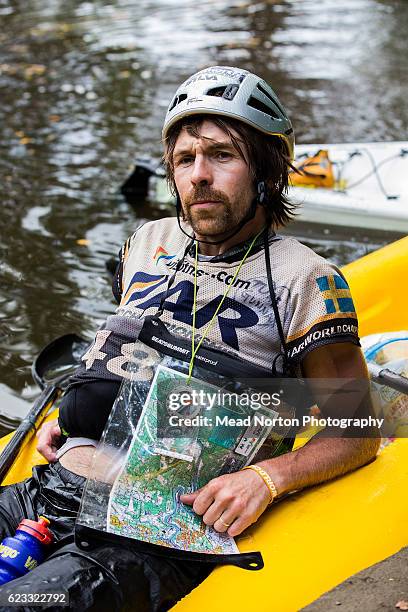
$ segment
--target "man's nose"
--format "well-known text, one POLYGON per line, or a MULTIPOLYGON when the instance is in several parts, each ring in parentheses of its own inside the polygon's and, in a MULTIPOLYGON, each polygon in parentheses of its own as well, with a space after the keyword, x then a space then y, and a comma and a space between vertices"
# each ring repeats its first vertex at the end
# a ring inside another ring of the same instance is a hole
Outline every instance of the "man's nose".
POLYGON ((192 172, 191 177, 191 181, 194 185, 205 184, 211 184, 213 180, 211 165, 208 160, 206 156, 198 154, 195 158, 192 172))

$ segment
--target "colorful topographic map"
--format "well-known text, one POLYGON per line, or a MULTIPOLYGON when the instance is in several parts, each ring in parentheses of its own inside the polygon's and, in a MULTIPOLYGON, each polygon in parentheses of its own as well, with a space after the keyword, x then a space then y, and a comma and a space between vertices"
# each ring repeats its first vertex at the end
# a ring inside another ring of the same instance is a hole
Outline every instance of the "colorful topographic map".
MULTIPOLYGON (((238 453, 237 449, 248 431, 248 426, 229 428, 193 427, 174 437, 158 436, 158 415, 168 412, 167 398, 172 390, 186 387, 186 375, 159 365, 143 409, 123 468, 116 480, 111 492, 106 526, 109 532, 164 546, 204 553, 238 553, 234 539, 205 525, 200 517, 188 506, 180 502, 178 495, 196 490, 213 478, 225 472, 228 465, 233 466, 233 471, 244 465, 248 458, 238 453)), ((188 383, 188 389, 203 389, 203 382, 192 378, 188 383)), ((214 406, 208 414, 213 418, 215 414, 226 414, 226 407, 214 406)), ((252 452, 261 444, 264 437, 257 437, 252 452)), ((227 411, 237 417, 237 407, 227 411)), ((204 383, 205 389, 213 391, 215 387, 204 383)), ((190 416, 196 416, 197 409, 191 409, 190 416)), ((249 412, 239 409, 240 417, 249 412)))

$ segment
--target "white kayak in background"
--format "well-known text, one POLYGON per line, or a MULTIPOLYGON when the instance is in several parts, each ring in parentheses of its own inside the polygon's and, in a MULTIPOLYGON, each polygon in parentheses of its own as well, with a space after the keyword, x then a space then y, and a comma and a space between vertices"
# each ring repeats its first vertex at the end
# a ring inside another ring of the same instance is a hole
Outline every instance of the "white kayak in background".
MULTIPOLYGON (((408 233, 408 142, 384 142, 380 143, 321 144, 297 145, 295 149, 296 157, 294 164, 302 173, 291 173, 290 181, 297 185, 289 187, 289 199, 299 205, 296 219, 302 222, 404 233, 408 233), (308 183, 307 187, 298 185, 308 183)), ((132 173, 121 187, 121 191, 130 203, 140 207, 140 201, 146 198, 166 209, 169 204, 174 204, 175 200, 168 188, 163 167, 148 158, 139 158, 132 173)))
POLYGON ((289 199, 300 206, 297 219, 304 222, 393 231, 405 233, 408 231, 408 142, 384 142, 380 143, 315 144, 296 146, 296 166, 309 156, 315 156, 319 150, 327 151, 327 156, 331 163, 334 177, 334 186, 328 187, 310 186, 306 187, 294 186, 289 189, 289 199))

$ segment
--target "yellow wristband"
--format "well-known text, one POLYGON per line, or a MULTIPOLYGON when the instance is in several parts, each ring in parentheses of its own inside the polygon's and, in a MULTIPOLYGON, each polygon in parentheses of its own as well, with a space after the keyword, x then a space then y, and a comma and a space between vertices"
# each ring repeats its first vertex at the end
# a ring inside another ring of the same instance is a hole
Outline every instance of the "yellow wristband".
POLYGON ((264 469, 257 465, 251 465, 244 467, 241 471, 248 469, 255 471, 263 480, 269 491, 270 495, 270 500, 268 505, 272 504, 275 498, 279 495, 275 484, 269 475, 264 469))

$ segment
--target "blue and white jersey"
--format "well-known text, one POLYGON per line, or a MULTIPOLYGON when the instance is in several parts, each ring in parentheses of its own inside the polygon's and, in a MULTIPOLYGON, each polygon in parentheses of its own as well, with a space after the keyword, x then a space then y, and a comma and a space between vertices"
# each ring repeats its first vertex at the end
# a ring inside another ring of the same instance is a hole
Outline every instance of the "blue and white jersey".
MULTIPOLYGON (((126 364, 132 351, 134 321, 156 313, 166 292, 161 319, 174 336, 191 338, 193 320, 195 251, 185 254, 190 241, 179 229, 175 217, 146 223, 128 240, 123 250, 123 266, 120 284, 116 292, 121 294, 120 305, 98 332, 93 346, 84 357, 84 377, 100 377, 104 372, 107 377, 126 377, 126 364), (183 260, 168 291, 168 282, 181 258, 183 260)), ((276 356, 283 351, 269 292, 262 239, 258 241, 234 280, 234 276, 245 252, 245 244, 216 257, 199 257, 197 274, 196 313, 195 326, 197 343, 208 326, 226 290, 231 288, 205 338, 206 345, 233 355, 269 370, 276 356)), ((351 342, 359 345, 357 319, 348 284, 338 268, 293 238, 276 235, 271 231, 269 238, 269 246, 272 275, 279 313, 290 358, 295 365, 300 363, 307 353, 322 345, 337 342, 351 342)))

